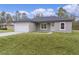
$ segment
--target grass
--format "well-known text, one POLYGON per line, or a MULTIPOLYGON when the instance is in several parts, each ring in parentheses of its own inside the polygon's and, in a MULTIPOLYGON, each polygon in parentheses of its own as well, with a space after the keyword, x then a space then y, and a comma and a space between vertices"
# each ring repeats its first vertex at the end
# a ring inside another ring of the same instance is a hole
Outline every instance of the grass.
POLYGON ((71 33, 56 33, 48 34, 44 33, 46 34, 31 33, 25 33, 11 36, 1 37, 0 38, 0 54, 3 55, 74 55, 72 54, 76 55, 79 54, 79 32, 73 32, 71 33))
POLYGON ((0 30, 0 32, 13 32, 13 30, 9 29, 5 30, 0 30))

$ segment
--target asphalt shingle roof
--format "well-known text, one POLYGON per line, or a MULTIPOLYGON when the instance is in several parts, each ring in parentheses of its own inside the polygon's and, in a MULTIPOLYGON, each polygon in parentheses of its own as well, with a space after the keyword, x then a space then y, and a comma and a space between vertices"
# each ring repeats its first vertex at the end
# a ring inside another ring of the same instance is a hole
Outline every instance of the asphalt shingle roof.
POLYGON ((54 16, 49 16, 51 17, 37 17, 32 19, 26 18, 27 19, 22 19, 14 21, 15 22, 56 22, 69 21, 73 21, 73 18, 62 18, 54 16))
POLYGON ((42 17, 34 18, 33 21, 36 22, 53 22, 66 21, 72 21, 74 19, 70 18, 62 18, 54 16, 50 16, 52 17, 42 17))

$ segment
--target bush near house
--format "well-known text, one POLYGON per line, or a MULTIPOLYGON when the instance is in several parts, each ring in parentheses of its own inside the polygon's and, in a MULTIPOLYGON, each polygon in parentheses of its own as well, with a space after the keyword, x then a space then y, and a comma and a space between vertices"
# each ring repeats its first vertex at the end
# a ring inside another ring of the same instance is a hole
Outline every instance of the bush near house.
POLYGON ((0 32, 13 32, 14 31, 13 26, 7 26, 7 28, 0 28, 0 32))
POLYGON ((17 55, 54 55, 52 54, 57 55, 66 54, 64 55, 68 54, 66 55, 70 54, 68 55, 76 54, 74 55, 79 54, 79 32, 73 32, 71 33, 55 33, 49 34, 45 33, 41 34, 43 33, 26 33, 10 36, 4 37, 0 37, 0 54, 4 54, 8 55, 6 54, 12 55, 16 54, 17 55))
POLYGON ((76 21, 72 22, 72 29, 75 30, 79 30, 79 21, 76 21))

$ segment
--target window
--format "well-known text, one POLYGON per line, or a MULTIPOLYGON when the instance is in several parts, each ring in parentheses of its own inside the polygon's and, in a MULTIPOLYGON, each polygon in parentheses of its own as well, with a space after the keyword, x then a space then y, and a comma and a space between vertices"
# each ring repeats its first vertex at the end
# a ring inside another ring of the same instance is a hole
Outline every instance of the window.
POLYGON ((43 30, 46 30, 47 28, 47 24, 45 23, 40 24, 41 26, 39 27, 43 30))
POLYGON ((64 23, 61 23, 61 29, 64 29, 64 23))

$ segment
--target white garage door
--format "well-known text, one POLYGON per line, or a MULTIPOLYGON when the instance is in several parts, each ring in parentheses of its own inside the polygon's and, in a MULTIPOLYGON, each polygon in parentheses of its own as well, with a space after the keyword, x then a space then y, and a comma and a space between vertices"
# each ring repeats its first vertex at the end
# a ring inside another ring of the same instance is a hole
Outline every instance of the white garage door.
POLYGON ((15 32, 28 32, 29 30, 28 24, 26 23, 16 23, 15 22, 14 27, 15 32))

